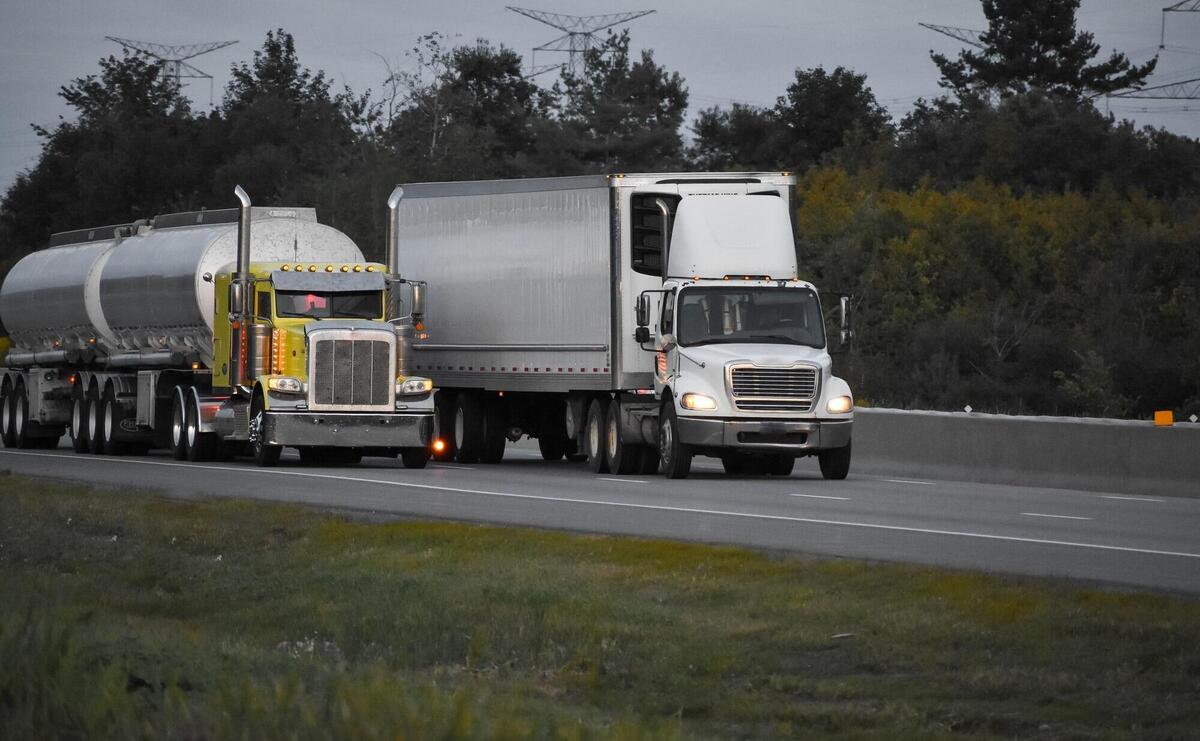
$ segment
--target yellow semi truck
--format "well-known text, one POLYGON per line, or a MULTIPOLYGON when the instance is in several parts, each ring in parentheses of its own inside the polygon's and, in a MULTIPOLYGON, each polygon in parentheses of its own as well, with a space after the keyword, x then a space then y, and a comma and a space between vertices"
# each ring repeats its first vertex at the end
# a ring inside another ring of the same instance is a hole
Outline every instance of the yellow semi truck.
POLYGON ((428 459, 433 427, 432 381, 408 373, 412 339, 422 320, 425 286, 397 274, 394 230, 389 230, 389 264, 368 262, 347 235, 317 222, 313 209, 254 207, 239 186, 239 208, 163 215, 150 220, 55 234, 48 247, 18 261, 0 288, 0 315, 12 343, 0 369, 0 437, 8 448, 56 447, 65 433, 76 452, 122 454, 167 447, 176 458, 197 461, 248 454, 261 466, 276 465, 283 447, 294 447, 307 462, 354 463, 364 455, 400 456, 406 467, 423 467, 428 459))

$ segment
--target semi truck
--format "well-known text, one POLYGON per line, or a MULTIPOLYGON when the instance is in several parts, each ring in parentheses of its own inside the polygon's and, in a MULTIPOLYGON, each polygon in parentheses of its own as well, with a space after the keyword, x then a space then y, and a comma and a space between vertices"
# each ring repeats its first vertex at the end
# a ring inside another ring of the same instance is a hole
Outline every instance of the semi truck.
POLYGON ((0 287, 0 316, 11 344, 0 368, 0 437, 8 448, 53 448, 66 432, 76 453, 135 454, 157 447, 170 449, 178 460, 198 461, 249 454, 259 466, 275 466, 284 447, 295 447, 306 462, 353 464, 364 455, 400 456, 406 467, 423 467, 428 459, 433 425, 432 382, 410 369, 411 341, 423 310, 425 284, 400 277, 391 251, 388 265, 367 261, 348 235, 318 222, 313 208, 255 207, 239 185, 237 208, 161 215, 148 220, 53 234, 48 246, 19 260, 0 287))
MULTIPOLYGON (((582 459, 597 473, 688 475, 694 455, 718 457, 729 473, 789 475, 797 457, 816 456, 825 478, 842 479, 849 472, 854 403, 848 383, 833 375, 820 295, 799 273, 790 202, 796 179, 789 173, 744 172, 589 175, 578 177, 402 185, 395 216, 401 267, 438 287, 427 308, 432 329, 413 345, 415 370, 435 383, 438 435, 445 443, 442 454, 462 462, 500 462, 507 442, 533 436, 545 460, 582 459)), ((843 341, 849 334, 847 301, 837 304, 843 341)))

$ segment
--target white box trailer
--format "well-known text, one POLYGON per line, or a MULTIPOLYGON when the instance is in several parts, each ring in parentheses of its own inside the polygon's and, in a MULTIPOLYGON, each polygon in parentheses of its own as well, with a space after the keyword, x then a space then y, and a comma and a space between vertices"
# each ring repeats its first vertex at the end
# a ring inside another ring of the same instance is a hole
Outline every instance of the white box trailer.
POLYGON ((703 303, 751 306, 762 302, 745 291, 791 291, 773 298, 801 296, 821 323, 815 289, 798 277, 790 214, 793 175, 755 172, 604 175, 498 181, 406 184, 396 213, 400 269, 433 285, 426 315, 427 326, 414 348, 414 371, 435 380, 443 454, 464 461, 499 461, 506 441, 536 436, 545 458, 587 457, 595 471, 651 472, 666 454, 668 475, 686 475, 692 454, 720 456, 730 471, 785 473, 797 456, 819 453, 830 459, 829 472, 844 476, 829 451, 840 450, 848 468, 851 415, 845 383, 831 377, 823 326, 803 348, 785 339, 720 338, 719 358, 702 359, 718 341, 682 342, 662 323, 663 311, 672 316, 681 297, 702 288, 741 286, 738 298, 708 296, 703 303), (731 349, 737 361, 780 379, 754 381, 789 397, 770 409, 736 401, 728 379, 731 349), (713 409, 679 407, 681 394, 709 374, 713 409), (703 215, 719 212, 735 243, 721 237, 703 215), (828 413, 825 397, 832 392, 847 409, 828 413), (664 411, 669 416, 666 440, 660 433, 664 411), (792 378, 802 366, 807 382, 792 378))

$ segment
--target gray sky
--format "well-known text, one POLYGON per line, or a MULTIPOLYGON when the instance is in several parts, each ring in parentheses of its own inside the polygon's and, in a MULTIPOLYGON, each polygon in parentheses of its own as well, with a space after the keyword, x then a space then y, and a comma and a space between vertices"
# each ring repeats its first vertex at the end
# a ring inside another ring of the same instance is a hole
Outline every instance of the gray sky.
MULTIPOLYGON (((359 90, 378 89, 386 73, 375 51, 402 66, 410 64, 404 54, 421 34, 438 29, 464 44, 480 37, 509 46, 529 58, 530 49, 557 37, 556 30, 505 10, 505 0, 463 2, 424 0, 275 0, 184 2, 177 0, 0 0, 0 188, 7 189, 18 173, 34 165, 40 146, 28 124, 51 126, 68 111, 56 93, 70 79, 97 72, 99 58, 121 52, 105 35, 169 44, 238 39, 239 43, 191 61, 213 76, 214 99, 219 103, 231 63, 249 58, 271 28, 282 27, 294 35, 301 62, 359 90)), ((927 53, 932 49, 951 54, 962 45, 916 25, 918 21, 974 28, 986 25, 978 2, 970 0, 650 0, 506 0, 524 7, 578 15, 656 8, 657 12, 630 24, 633 48, 653 48, 656 62, 685 77, 694 110, 736 101, 769 106, 784 90, 798 67, 843 65, 865 74, 879 101, 900 118, 917 98, 939 95, 936 70, 927 53)), ((1083 0, 1078 26, 1094 33, 1105 51, 1117 48, 1139 63, 1157 53, 1164 0, 1083 0)), ((1200 12, 1168 15, 1166 48, 1151 84, 1200 77, 1200 12)), ((1122 101, 1110 104, 1118 116, 1200 137, 1200 101, 1122 101)), ((186 90, 199 111, 209 106, 209 81, 194 79, 186 90)), ((556 62, 564 56, 541 52, 538 64, 556 62)))

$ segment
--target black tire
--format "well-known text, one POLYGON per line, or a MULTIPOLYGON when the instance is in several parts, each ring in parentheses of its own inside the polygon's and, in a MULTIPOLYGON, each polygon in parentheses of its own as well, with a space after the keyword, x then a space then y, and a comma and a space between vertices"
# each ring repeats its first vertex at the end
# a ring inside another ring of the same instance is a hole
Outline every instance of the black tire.
POLYGON ((585 423, 583 440, 589 469, 598 474, 606 473, 610 471, 606 447, 607 408, 610 400, 606 397, 596 397, 589 405, 585 423))
POLYGON ((766 468, 766 472, 773 476, 785 477, 790 476, 794 468, 796 460, 794 456, 783 454, 779 454, 768 457, 766 468))
POLYGON ((747 454, 738 452, 726 452, 721 455, 721 460, 723 468, 726 474, 731 475, 750 475, 760 472, 757 470, 759 462, 747 454))
POLYGON ((483 409, 476 394, 469 392, 458 393, 455 404, 453 435, 457 461, 465 464, 478 463, 483 453, 484 443, 484 424, 483 409))
POLYGON ((484 420, 483 447, 480 460, 488 465, 502 462, 507 441, 508 421, 507 407, 501 398, 494 396, 489 396, 483 400, 484 420))
POLYGON ((653 475, 658 473, 660 462, 660 455, 657 447, 649 445, 644 445, 640 447, 638 471, 639 475, 653 475))
POLYGON ((851 459, 851 443, 848 442, 846 446, 840 448, 818 451, 818 460, 821 472, 824 478, 830 480, 844 480, 848 475, 851 459))
POLYGON ((125 452, 123 443, 117 439, 121 417, 120 408, 117 402, 114 388, 110 385, 106 390, 102 398, 101 406, 100 433, 103 440, 103 447, 106 455, 121 455, 125 452))
POLYGON ((29 436, 29 410, 27 393, 23 383, 19 381, 12 395, 10 418, 12 447, 20 449, 34 448, 34 439, 29 436))
POLYGON ((454 439, 455 399, 453 393, 446 391, 438 391, 435 397, 434 440, 442 440, 443 448, 432 455, 433 459, 439 461, 451 461, 455 459, 457 452, 454 439))
POLYGON ((265 420, 265 410, 261 393, 256 392, 252 400, 250 412, 250 433, 251 455, 256 465, 260 467, 273 467, 278 465, 282 451, 282 446, 265 444, 262 440, 261 433, 265 420))
POLYGON ((173 459, 181 461, 187 459, 186 434, 186 420, 187 414, 185 397, 186 393, 183 387, 176 387, 172 400, 172 417, 170 433, 170 442, 173 459))
POLYGON ((14 391, 12 387, 6 384, 0 391, 0 440, 6 448, 10 448, 14 447, 14 441, 12 433, 13 424, 12 421, 13 413, 14 391))
POLYGON ((424 469, 430 459, 430 453, 428 449, 423 446, 418 448, 406 448, 401 450, 399 457, 405 469, 424 469))
POLYGON ((87 453, 89 446, 86 430, 87 426, 86 422, 88 413, 85 395, 81 388, 76 387, 72 395, 72 418, 70 428, 71 441, 73 451, 77 453, 87 453))
POLYGON ((565 411, 561 404, 556 403, 547 405, 542 414, 539 427, 538 440, 539 450, 544 461, 559 461, 567 454, 568 440, 566 432, 565 411))
POLYGON ((104 453, 103 439, 100 431, 102 411, 102 400, 97 386, 91 384, 85 395, 87 412, 86 435, 89 453, 99 455, 104 453))
POLYGON ((690 447, 680 441, 678 433, 678 424, 673 399, 668 398, 664 403, 659 419, 659 451, 663 475, 671 479, 679 479, 686 478, 690 472, 693 454, 690 447))
POLYGON ((640 446, 626 441, 620 424, 621 406, 619 400, 609 404, 606 416, 606 434, 605 438, 606 448, 605 453, 608 459, 609 469, 612 473, 619 475, 629 475, 637 472, 640 464, 640 446))

